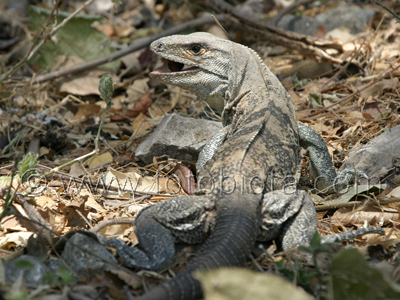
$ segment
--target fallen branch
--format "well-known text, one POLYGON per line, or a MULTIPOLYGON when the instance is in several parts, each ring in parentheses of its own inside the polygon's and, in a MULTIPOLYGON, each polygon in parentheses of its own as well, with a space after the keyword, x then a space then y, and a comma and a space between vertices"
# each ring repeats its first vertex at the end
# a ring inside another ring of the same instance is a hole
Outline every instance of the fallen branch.
MULTIPOLYGON (((41 38, 40 43, 37 39, 40 37, 36 36, 33 40, 32 46, 28 51, 22 60, 15 65, 12 69, 0 76, 0 83, 6 79, 7 77, 11 75, 17 70, 37 52, 44 43, 44 37, 41 38)), ((59 30, 63 27, 76 15, 87 6, 95 0, 88 0, 69 16, 63 20, 60 24, 53 28, 48 35, 48 38, 52 36, 59 30)), ((46 22, 45 26, 49 26, 48 25, 54 12, 58 5, 62 1, 58 0, 57 1, 52 10, 46 22)))
MULTIPOLYGON (((331 210, 337 209, 345 207, 355 207, 355 208, 361 205, 372 204, 376 204, 377 201, 373 201, 370 200, 366 201, 353 201, 344 203, 336 204, 319 205, 315 206, 315 208, 317 212, 331 210)), ((393 198, 389 199, 379 200, 378 204, 382 205, 392 203, 400 202, 400 198, 393 198)))
MULTIPOLYGON (((206 16, 181 24, 180 24, 168 29, 161 33, 148 37, 140 38, 135 40, 126 48, 115 52, 107 56, 73 66, 72 67, 56 71, 44 75, 36 76, 34 79, 30 78, 25 79, 24 81, 31 81, 34 83, 39 83, 47 81, 67 75, 79 72, 87 71, 87 70, 98 66, 115 60, 128 54, 146 47, 150 45, 153 41, 163 37, 178 33, 186 30, 195 28, 209 23, 213 23, 214 19, 210 16, 206 16)), ((226 19, 222 16, 218 14, 217 19, 221 22, 226 19)))
POLYGON ((258 35, 262 35, 266 39, 276 44, 282 45, 288 48, 293 49, 306 54, 311 54, 336 63, 342 63, 342 60, 335 58, 331 56, 322 49, 327 48, 335 49, 341 52, 343 50, 341 45, 335 42, 322 40, 317 39, 313 37, 283 30, 272 26, 266 23, 257 21, 251 20, 237 9, 225 1, 219 0, 209 0, 204 2, 212 9, 220 12, 222 11, 234 17, 229 19, 235 19, 245 25, 245 29, 249 30, 258 35))
POLYGON ((339 105, 340 104, 344 105, 345 104, 352 100, 354 96, 373 85, 388 75, 392 72, 400 68, 400 64, 398 64, 398 65, 394 67, 392 66, 388 67, 383 73, 379 75, 379 77, 370 83, 361 88, 356 90, 356 91, 342 99, 326 107, 320 109, 315 112, 311 113, 308 117, 303 118, 303 119, 310 120, 318 119, 319 118, 327 115, 331 113, 338 112, 346 111, 348 109, 346 108, 342 108, 336 111, 333 109, 323 114, 320 114, 323 112, 331 108, 339 105))

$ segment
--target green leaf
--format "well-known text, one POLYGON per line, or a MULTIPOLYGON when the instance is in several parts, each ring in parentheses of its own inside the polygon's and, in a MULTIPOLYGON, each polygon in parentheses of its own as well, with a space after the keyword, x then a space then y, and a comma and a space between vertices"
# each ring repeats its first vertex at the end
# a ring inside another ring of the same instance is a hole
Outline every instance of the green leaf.
POLYGON ((332 300, 347 299, 351 300, 366 299, 383 300, 400 299, 400 285, 392 281, 383 274, 368 263, 365 260, 361 254, 355 249, 342 249, 333 259, 331 265, 331 272, 328 278, 328 282, 329 294, 333 296, 332 300))
POLYGON ((34 265, 30 260, 26 259, 21 259, 17 261, 14 264, 15 268, 20 269, 31 269, 35 266, 34 265))
MULTIPOLYGON (((58 56, 62 55, 71 56, 77 56, 87 61, 106 56, 116 51, 105 44, 109 38, 92 26, 95 21, 101 22, 102 18, 97 16, 85 15, 78 15, 73 18, 48 41, 40 48, 39 53, 35 55, 31 62, 39 64, 43 68, 51 69, 56 61, 58 56)), ((34 6, 30 6, 29 15, 30 13, 30 20, 29 27, 32 32, 43 27, 51 11, 34 6)), ((102 65, 102 67, 109 68, 115 71, 119 68, 120 62, 118 60, 102 65)), ((57 18, 57 25, 71 14, 64 12, 59 12, 57 18)))
POLYGON ((310 241, 310 247, 313 248, 319 248, 321 245, 321 237, 318 232, 319 231, 315 231, 315 232, 311 240, 310 241))
POLYGON ((18 165, 18 171, 19 171, 21 175, 25 173, 29 170, 35 169, 38 163, 37 159, 38 157, 38 155, 37 154, 29 153, 28 154, 24 156, 22 160, 18 165))

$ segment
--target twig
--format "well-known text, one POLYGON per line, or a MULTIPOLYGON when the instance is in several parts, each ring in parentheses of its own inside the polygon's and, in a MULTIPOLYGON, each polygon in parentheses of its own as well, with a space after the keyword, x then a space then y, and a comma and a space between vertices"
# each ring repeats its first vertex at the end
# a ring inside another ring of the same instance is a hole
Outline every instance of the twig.
POLYGON ((320 89, 322 91, 328 84, 339 76, 343 71, 347 69, 347 68, 353 60, 359 53, 363 47, 366 41, 366 38, 364 38, 363 42, 357 50, 352 51, 351 56, 351 58, 347 61, 345 65, 340 67, 338 71, 326 82, 324 84, 320 89))
POLYGON ((342 52, 342 46, 335 42, 322 40, 309 36, 283 30, 272 26, 266 23, 253 20, 250 20, 234 7, 230 4, 225 1, 219 0, 209 0, 205 3, 212 8, 217 9, 225 12, 251 27, 263 30, 265 34, 268 34, 269 41, 279 44, 287 45, 289 48, 296 47, 299 42, 303 44, 302 49, 306 45, 315 46, 325 48, 325 47, 330 48, 336 49, 342 52))
MULTIPOLYGON (((375 201, 367 200, 369 201, 353 201, 345 203, 335 204, 319 205, 315 206, 316 211, 318 212, 320 211, 324 211, 336 209, 344 207, 350 207, 357 206, 362 204, 363 205, 371 203, 375 203, 375 201)), ((400 202, 400 198, 392 198, 390 199, 380 200, 378 204, 382 205, 390 203, 400 202)))
POLYGON ((123 202, 124 203, 114 205, 110 207, 110 209, 114 209, 120 207, 128 205, 132 203, 147 199, 151 198, 153 196, 151 195, 144 195, 146 196, 142 196, 138 198, 133 199, 123 202))
POLYGON ((299 0, 301 1, 296 1, 290 5, 280 10, 276 16, 271 20, 270 25, 274 26, 278 25, 277 24, 285 14, 298 7, 302 5, 306 5, 310 3, 316 1, 314 0, 299 0))
MULTIPOLYGON (((11 69, 0 77, 0 83, 3 81, 21 67, 27 60, 31 59, 33 55, 37 52, 44 43, 44 38, 42 38, 40 42, 35 46, 36 42, 35 38, 32 45, 34 48, 32 51, 32 47, 28 51, 22 60, 19 62, 11 69)), ((63 20, 60 24, 55 27, 50 31, 49 36, 51 36, 55 34, 58 30, 65 26, 66 23, 70 20, 83 9, 92 2, 95 0, 89 0, 86 2, 68 17, 63 20)), ((58 0, 51 13, 46 23, 46 25, 48 24, 50 19, 60 0, 58 0)))
POLYGON ((229 40, 233 41, 232 37, 229 34, 218 20, 213 14, 211 15, 215 22, 221 29, 226 35, 229 39, 229 40))
POLYGON ((91 229, 90 230, 91 232, 95 232, 96 233, 101 230, 101 229, 110 225, 121 224, 133 224, 133 223, 135 219, 133 218, 123 218, 119 219, 112 219, 101 222, 91 229))
POLYGON ((380 6, 386 10, 400 22, 400 16, 398 15, 386 6, 378 1, 374 3, 380 6))
POLYGON ((351 100, 355 95, 364 90, 368 88, 379 81, 391 72, 392 72, 400 68, 400 64, 395 67, 390 66, 375 80, 363 87, 363 88, 359 89, 351 94, 340 100, 334 103, 333 104, 318 110, 315 112, 310 114, 309 117, 302 119, 312 120, 326 115, 332 113, 332 111, 329 111, 322 115, 318 115, 322 112, 339 104, 343 105, 351 100))
MULTIPOLYGON (((50 33, 50 36, 54 35, 55 33, 63 27, 73 18, 81 11, 92 2, 95 0, 88 0, 74 12, 69 16, 63 20, 60 24, 53 28, 50 33)), ((44 42, 43 38, 42 40, 33 50, 30 54, 28 58, 29 61, 33 56, 40 48, 44 43, 44 42)))
MULTIPOLYGON (((47 81, 67 75, 74 73, 85 71, 98 66, 115 60, 121 57, 148 46, 155 40, 166 36, 178 33, 183 31, 201 26, 206 24, 214 22, 213 18, 210 16, 205 16, 170 28, 159 34, 149 37, 140 38, 133 41, 130 46, 125 49, 115 52, 107 56, 87 62, 80 64, 74 66, 66 69, 56 71, 43 75, 38 76, 34 79, 30 78, 25 79, 24 81, 33 81, 33 83, 39 83, 47 81)), ((216 18, 221 22, 225 21, 225 17, 221 15, 217 15, 216 18)))

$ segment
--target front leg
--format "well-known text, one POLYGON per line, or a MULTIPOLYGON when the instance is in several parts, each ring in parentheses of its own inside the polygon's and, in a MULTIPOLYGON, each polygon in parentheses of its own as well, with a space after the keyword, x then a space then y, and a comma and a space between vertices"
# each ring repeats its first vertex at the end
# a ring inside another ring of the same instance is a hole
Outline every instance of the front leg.
POLYGON ((214 202, 203 196, 179 196, 163 202, 149 206, 140 211, 134 223, 134 227, 141 249, 129 247, 120 240, 114 239, 109 239, 106 245, 116 248, 118 254, 127 267, 135 267, 154 270, 162 270, 172 264, 175 251, 175 243, 180 242, 191 244, 202 243, 207 237, 214 224, 214 202))
POLYGON ((315 183, 315 187, 318 191, 329 194, 332 193, 336 193, 346 188, 349 188, 349 184, 353 182, 355 176, 358 175, 365 176, 364 173, 354 169, 347 169, 337 172, 334 167, 325 142, 319 134, 306 125, 298 121, 300 146, 307 151, 308 159, 308 165, 312 176, 315 183))
POLYGON ((201 170, 206 163, 206 162, 210 160, 225 140, 231 128, 231 125, 226 125, 228 126, 223 127, 220 131, 211 138, 203 148, 199 154, 198 159, 196 163, 196 170, 198 174, 200 170, 201 170))

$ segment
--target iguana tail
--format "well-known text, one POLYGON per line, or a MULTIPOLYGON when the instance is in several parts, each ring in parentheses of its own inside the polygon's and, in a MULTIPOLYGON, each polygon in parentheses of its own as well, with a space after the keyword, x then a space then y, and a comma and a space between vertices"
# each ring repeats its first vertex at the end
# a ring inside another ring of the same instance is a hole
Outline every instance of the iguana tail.
POLYGON ((186 269, 168 282, 158 287, 141 297, 137 298, 139 300, 189 300, 200 299, 203 295, 199 281, 193 277, 193 272, 197 270, 234 266, 243 266, 255 243, 259 226, 258 222, 261 218, 261 196, 236 193, 229 195, 224 195, 218 196, 216 222, 213 231, 200 252, 190 263, 186 269), (244 199, 246 197, 252 199, 244 199))

